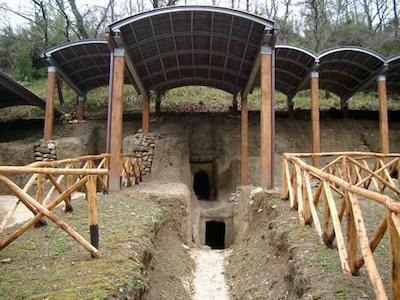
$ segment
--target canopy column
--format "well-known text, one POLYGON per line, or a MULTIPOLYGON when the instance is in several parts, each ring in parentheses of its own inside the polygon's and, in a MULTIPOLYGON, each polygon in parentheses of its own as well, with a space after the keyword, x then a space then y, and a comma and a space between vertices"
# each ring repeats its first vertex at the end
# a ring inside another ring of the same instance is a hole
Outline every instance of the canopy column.
POLYGON ((48 69, 48 81, 46 101, 45 115, 44 132, 44 139, 47 140, 51 139, 53 135, 53 131, 54 111, 54 103, 56 83, 57 78, 56 77, 56 70, 54 66, 49 66, 48 69))
POLYGON ((388 121, 387 100, 386 79, 386 75, 379 75, 377 84, 378 86, 379 109, 379 116, 380 138, 380 148, 381 152, 385 154, 389 153, 389 136, 388 121))
POLYGON ((233 94, 232 103, 232 111, 234 112, 238 112, 238 105, 237 98, 237 94, 233 94))
POLYGON ((160 114, 161 110, 161 105, 162 95, 159 93, 157 93, 156 97, 156 101, 155 110, 156 114, 160 114))
POLYGON ((109 180, 109 191, 116 191, 121 189, 121 173, 122 161, 121 154, 122 144, 123 98, 125 63, 125 50, 120 48, 115 48, 112 57, 111 55, 112 63, 111 61, 112 71, 112 84, 109 88, 113 90, 110 92, 112 112, 111 113, 111 124, 110 139, 109 143, 110 147, 109 180))
POLYGON ((248 184, 248 105, 247 98, 245 97, 241 97, 241 185, 245 185, 248 184))
POLYGON ((348 102, 345 98, 341 98, 340 101, 340 106, 342 114, 343 119, 344 118, 348 118, 349 115, 348 110, 348 102))
POLYGON ((150 104, 149 97, 146 95, 142 95, 143 104, 142 115, 142 130, 144 134, 147 134, 149 131, 149 127, 150 109, 150 104))
MULTIPOLYGON (((319 72, 311 72, 310 80, 311 90, 311 111, 312 133, 312 153, 320 153, 320 116, 319 93, 319 72)), ((319 157, 314 157, 313 159, 315 167, 320 165, 319 157)))
POLYGON ((294 104, 292 99, 288 98, 287 101, 287 108, 288 118, 290 119, 294 119, 294 104))
POLYGON ((263 188, 271 189, 274 185, 273 170, 274 133, 274 116, 273 93, 273 87, 272 48, 269 46, 263 46, 261 50, 261 100, 260 123, 261 138, 260 161, 261 165, 260 170, 260 183, 263 188))
POLYGON ((86 100, 84 96, 78 96, 78 121, 80 122, 84 120, 85 110, 85 104, 86 100))

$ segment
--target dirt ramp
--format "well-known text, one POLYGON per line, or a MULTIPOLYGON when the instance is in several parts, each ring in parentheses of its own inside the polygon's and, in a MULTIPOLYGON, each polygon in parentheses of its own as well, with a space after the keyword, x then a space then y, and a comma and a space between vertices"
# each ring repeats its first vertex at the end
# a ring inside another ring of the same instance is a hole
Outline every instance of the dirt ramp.
POLYGON ((279 195, 273 194, 259 193, 247 202, 250 207, 250 217, 248 230, 233 244, 226 268, 231 285, 232 299, 370 299, 374 299, 373 293, 366 278, 348 276, 343 274, 340 267, 340 261, 336 249, 329 249, 319 243, 313 228, 299 225, 296 213, 289 210, 289 204, 281 200, 279 195))

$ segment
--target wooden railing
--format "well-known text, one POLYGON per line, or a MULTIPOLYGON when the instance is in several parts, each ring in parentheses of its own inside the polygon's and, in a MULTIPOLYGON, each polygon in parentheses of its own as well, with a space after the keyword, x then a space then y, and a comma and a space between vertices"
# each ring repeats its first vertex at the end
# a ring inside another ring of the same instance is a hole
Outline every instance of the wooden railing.
POLYGON ((377 299, 387 299, 387 295, 373 255, 375 250, 381 242, 387 230, 389 235, 389 246, 388 255, 391 261, 392 272, 391 285, 391 294, 393 299, 398 299, 400 291, 400 204, 388 195, 383 194, 385 191, 397 199, 400 191, 397 181, 393 177, 398 176, 400 154, 392 154, 386 155, 374 153, 348 152, 335 153, 303 154, 284 154, 282 161, 282 195, 284 199, 289 199, 290 206, 298 211, 298 216, 301 224, 313 224, 322 242, 328 246, 332 246, 335 238, 343 271, 355 275, 362 266, 366 266, 377 299), (360 201, 373 201, 384 208, 385 214, 369 240, 365 223, 365 214, 360 205, 360 201), (318 162, 322 161, 326 163, 321 169, 311 165, 311 161, 318 162), (346 230, 346 239, 342 229, 342 225, 346 230), (357 255, 360 249, 361 256, 357 255))
MULTIPOLYGON (((97 218, 96 194, 99 186, 103 191, 108 192, 108 179, 109 173, 108 166, 110 154, 105 154, 80 157, 56 161, 36 162, 26 166, 0 166, 0 184, 4 185, 9 191, 17 197, 16 202, 9 208, 4 217, 0 222, 0 235, 12 218, 21 203, 33 213, 33 217, 13 232, 0 241, 0 251, 9 245, 33 226, 45 225, 45 216, 65 231, 95 257, 100 257, 99 246, 99 236, 97 218), (86 193, 90 226, 90 243, 58 216, 51 211, 63 202, 65 212, 73 210, 71 199, 72 194, 81 190, 86 193), (21 187, 14 183, 10 176, 21 175, 28 176, 26 183, 21 187)), ((126 186, 132 186, 142 181, 140 160, 129 154, 123 154, 123 165, 121 169, 121 182, 127 182, 126 186)))
POLYGON ((132 154, 123 154, 122 157, 122 164, 123 162, 121 178, 122 176, 122 185, 127 187, 131 187, 135 185, 135 184, 139 184, 142 180, 142 176, 141 163, 142 162, 141 158, 138 158, 132 154))

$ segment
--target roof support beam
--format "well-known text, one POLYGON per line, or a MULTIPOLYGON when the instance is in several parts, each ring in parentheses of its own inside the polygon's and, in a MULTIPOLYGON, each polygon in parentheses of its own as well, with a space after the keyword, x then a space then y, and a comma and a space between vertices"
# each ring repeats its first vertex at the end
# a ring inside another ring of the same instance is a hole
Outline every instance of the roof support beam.
POLYGON ((56 70, 53 66, 49 66, 51 67, 48 67, 48 83, 47 90, 46 105, 45 114, 44 135, 44 139, 47 140, 51 139, 53 135, 53 131, 54 111, 54 100, 55 96, 56 78, 56 70))
MULTIPOLYGON (((148 92, 144 86, 136 69, 129 55, 129 53, 126 53, 125 58, 125 62, 129 72, 131 74, 134 81, 139 91, 138 92, 143 96, 148 98, 148 92)), ((119 32, 113 32, 108 34, 113 34, 111 37, 112 41, 113 39, 115 43, 118 47, 124 48, 122 49, 127 49, 126 45, 123 39, 119 36, 119 32)))
POLYGON ((386 75, 379 75, 377 82, 379 102, 379 116, 380 138, 380 147, 381 152, 385 154, 389 153, 389 138, 388 119, 387 102, 386 79, 386 75))

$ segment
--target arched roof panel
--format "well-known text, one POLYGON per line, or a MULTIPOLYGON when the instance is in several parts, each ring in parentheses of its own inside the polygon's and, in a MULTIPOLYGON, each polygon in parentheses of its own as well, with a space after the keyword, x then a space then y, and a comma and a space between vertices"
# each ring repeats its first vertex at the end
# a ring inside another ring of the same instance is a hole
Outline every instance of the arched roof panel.
MULTIPOLYGON (((0 108, 24 105, 35 106, 39 107, 44 110, 46 105, 45 101, 34 93, 29 90, 10 77, 4 72, 0 71, 0 108)), ((55 108, 55 115, 60 117, 63 113, 55 108)))
POLYGON ((251 72, 258 56, 266 30, 274 29, 274 22, 255 15, 235 10, 220 7, 198 6, 177 6, 157 9, 135 15, 122 20, 110 25, 110 30, 116 43, 125 48, 130 59, 133 63, 138 76, 146 90, 163 91, 171 86, 178 87, 180 80, 185 86, 188 80, 195 86, 197 80, 200 85, 215 82, 225 90, 234 94, 243 91, 246 87, 251 72), (175 83, 168 85, 170 81, 175 83))
MULTIPOLYGON (((110 49, 106 40, 98 40, 86 39, 65 43, 49 49, 45 53, 45 57, 56 67, 57 71, 77 93, 84 95, 90 90, 103 86, 107 86, 109 83, 110 65, 110 49)), ((125 81, 126 83, 130 83, 128 71, 125 81)))
POLYGON ((359 91, 366 88, 376 77, 383 69, 385 65, 385 61, 383 57, 371 50, 359 47, 348 46, 346 47, 338 47, 329 49, 319 54, 317 58, 319 63, 319 80, 320 88, 334 93, 340 97, 346 100, 359 91))
POLYGON ((400 55, 390 57, 387 61, 387 68, 386 72, 387 84, 387 89, 389 93, 399 95, 400 93, 400 55))

